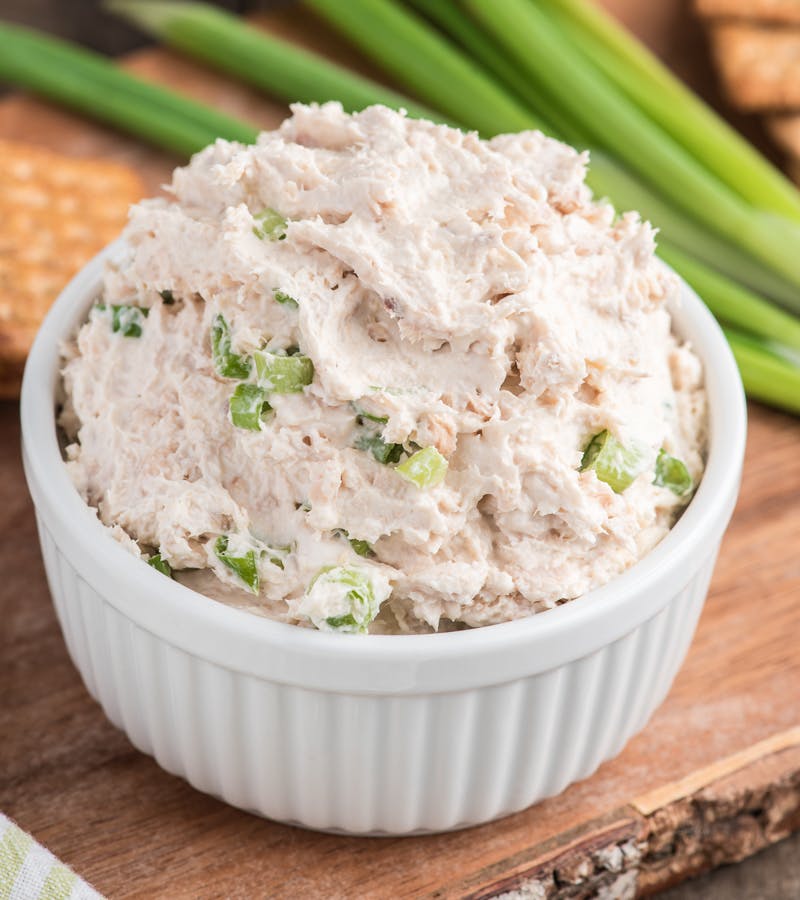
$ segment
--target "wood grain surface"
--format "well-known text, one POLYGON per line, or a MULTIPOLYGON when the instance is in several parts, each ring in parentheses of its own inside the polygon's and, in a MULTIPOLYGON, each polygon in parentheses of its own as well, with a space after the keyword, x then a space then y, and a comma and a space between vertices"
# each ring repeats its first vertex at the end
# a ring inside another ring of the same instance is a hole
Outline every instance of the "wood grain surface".
MULTIPOLYGON (((593 777, 524 812, 486 826, 433 837, 366 839, 317 834, 255 818, 200 794, 133 749, 88 696, 68 658, 50 602, 38 547, 33 513, 22 477, 16 407, 0 404, 0 710, 0 808, 108 896, 115 898, 254 898, 489 897, 524 885, 545 897, 592 897, 601 889, 644 894, 721 863, 741 858, 800 827, 800 447, 800 421, 752 405, 743 489, 691 652, 669 695, 646 729, 593 777)), ((106 155, 135 164, 154 190, 178 161, 27 98, 9 97, 0 103, 0 136, 22 138, 80 155, 106 155)), ((268 126, 278 122, 286 110, 231 82, 159 49, 136 55, 131 67, 268 126)), ((670 59, 679 21, 678 2, 612 4, 670 59)), ((332 56, 349 59, 349 52, 311 20, 296 15, 269 18, 268 26, 325 48, 332 56)))

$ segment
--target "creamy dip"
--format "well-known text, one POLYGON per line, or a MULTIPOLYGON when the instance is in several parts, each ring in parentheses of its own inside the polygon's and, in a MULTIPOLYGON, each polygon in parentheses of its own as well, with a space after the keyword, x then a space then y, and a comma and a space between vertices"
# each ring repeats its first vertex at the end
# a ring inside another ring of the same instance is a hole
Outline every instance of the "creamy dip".
POLYGON ((586 156, 535 131, 488 140, 375 106, 353 116, 331 104, 293 107, 293 116, 250 146, 218 141, 173 174, 172 201, 153 199, 133 206, 122 259, 107 269, 102 296, 64 354, 66 456, 73 482, 119 541, 162 571, 217 599, 288 622, 345 632, 440 630, 490 624, 531 615, 600 586, 638 560, 668 532, 703 471, 705 400, 699 359, 672 331, 667 302, 676 303, 680 283, 654 256, 654 229, 632 212, 617 217, 609 203, 594 201, 584 182, 586 156))

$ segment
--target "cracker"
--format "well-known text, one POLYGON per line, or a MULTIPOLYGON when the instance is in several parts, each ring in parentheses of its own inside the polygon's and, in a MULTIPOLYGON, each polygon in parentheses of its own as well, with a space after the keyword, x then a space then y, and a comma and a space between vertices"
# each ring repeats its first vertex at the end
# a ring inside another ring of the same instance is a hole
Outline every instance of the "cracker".
POLYGON ((800 0, 695 0, 695 9, 702 16, 712 18, 734 18, 747 20, 753 22, 768 22, 778 24, 800 24, 800 0))
POLYGON ((56 296, 73 275, 104 246, 118 235, 126 220, 129 206, 143 196, 144 186, 134 171, 123 165, 107 160, 71 158, 46 149, 15 142, 0 141, 0 398, 17 397, 25 360, 38 327, 56 296))
POLYGON ((712 39, 715 58, 730 100, 741 109, 748 111, 790 109, 800 108, 800 28, 775 29, 747 24, 721 23, 712 27, 712 39))

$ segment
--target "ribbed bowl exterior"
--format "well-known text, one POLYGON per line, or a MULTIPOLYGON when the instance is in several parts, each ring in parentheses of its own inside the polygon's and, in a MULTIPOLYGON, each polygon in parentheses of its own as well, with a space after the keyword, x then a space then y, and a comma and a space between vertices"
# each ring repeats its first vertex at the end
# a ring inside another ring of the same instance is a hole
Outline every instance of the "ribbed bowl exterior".
POLYGON ((39 531, 49 583, 69 651, 91 694, 140 751, 152 755, 165 770, 237 807, 275 819, 318 829, 394 834, 446 830, 484 822, 522 809, 591 774, 603 761, 613 757, 646 722, 666 694, 689 646, 710 580, 717 548, 661 610, 620 638, 572 662, 529 677, 469 690, 399 695, 328 692, 303 688, 234 671, 178 648, 134 623, 83 580, 39 517, 39 531))

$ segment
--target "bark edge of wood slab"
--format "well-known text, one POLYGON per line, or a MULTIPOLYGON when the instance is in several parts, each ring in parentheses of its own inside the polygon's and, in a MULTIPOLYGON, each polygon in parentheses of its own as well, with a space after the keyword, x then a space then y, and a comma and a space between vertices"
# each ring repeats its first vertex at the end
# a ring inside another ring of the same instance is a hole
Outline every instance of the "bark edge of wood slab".
POLYGON ((635 799, 623 807, 534 847, 521 858, 508 859, 474 875, 456 893, 467 900, 487 900, 509 891, 523 891, 540 900, 595 897, 598 891, 607 890, 610 896, 649 896, 724 864, 738 862, 800 829, 800 726, 775 735, 744 750, 694 772, 687 777, 635 799))

